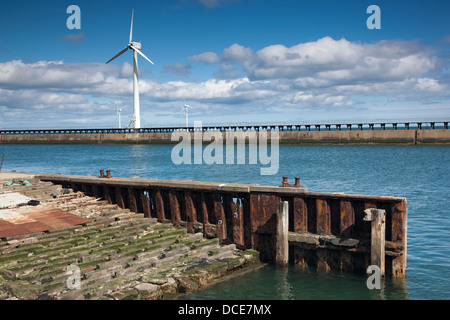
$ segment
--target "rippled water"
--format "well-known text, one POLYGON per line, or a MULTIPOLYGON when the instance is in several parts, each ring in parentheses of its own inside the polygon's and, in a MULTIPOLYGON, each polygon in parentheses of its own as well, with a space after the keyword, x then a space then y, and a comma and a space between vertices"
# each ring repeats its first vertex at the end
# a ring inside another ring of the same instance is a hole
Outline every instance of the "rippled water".
POLYGON ((295 176, 301 176, 301 184, 311 191, 396 196, 406 197, 408 201, 408 247, 406 280, 387 279, 382 290, 368 290, 365 283, 367 278, 346 273, 334 272, 321 273, 314 270, 280 269, 269 266, 213 286, 185 298, 202 299, 444 299, 450 299, 450 166, 450 146, 280 146, 279 169, 277 175, 261 176, 260 169, 269 165, 248 164, 200 165, 174 165, 171 160, 172 145, 0 145, 0 154, 5 153, 3 171, 59 173, 64 174, 98 175, 100 169, 111 169, 114 176, 136 176, 150 178, 252 183, 268 185, 279 185, 283 176, 289 176, 291 184, 295 176))

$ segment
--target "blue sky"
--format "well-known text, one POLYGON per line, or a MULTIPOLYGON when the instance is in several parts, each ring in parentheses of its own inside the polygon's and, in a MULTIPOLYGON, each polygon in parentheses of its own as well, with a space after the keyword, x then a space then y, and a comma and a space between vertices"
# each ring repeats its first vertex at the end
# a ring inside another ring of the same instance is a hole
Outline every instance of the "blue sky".
POLYGON ((142 50, 156 65, 139 58, 140 92, 142 126, 184 124, 184 114, 179 112, 184 99, 194 107, 189 120, 201 120, 205 123, 316 121, 363 119, 450 118, 450 21, 450 2, 446 1, 317 0, 303 1, 222 0, 120 1, 43 1, 1 0, 0 5, 0 128, 29 127, 88 127, 117 125, 115 107, 122 108, 122 124, 126 123, 132 113, 132 52, 127 52, 109 64, 104 63, 128 44, 131 13, 134 7, 133 40, 142 42, 142 50), (66 25, 68 5, 77 4, 81 10, 81 30, 69 30, 66 25), (381 8, 381 29, 369 30, 365 23, 370 16, 365 9, 373 3, 381 8))

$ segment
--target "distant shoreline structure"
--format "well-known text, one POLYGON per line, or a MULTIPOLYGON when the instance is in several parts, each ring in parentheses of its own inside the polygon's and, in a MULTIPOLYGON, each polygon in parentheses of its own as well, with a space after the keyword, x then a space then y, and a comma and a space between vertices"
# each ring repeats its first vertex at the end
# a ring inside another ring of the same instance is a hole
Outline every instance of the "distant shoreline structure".
MULTIPOLYGON (((323 130, 352 130, 356 129, 361 130, 370 129, 368 130, 405 129, 429 129, 441 128, 448 129, 448 125, 450 118, 418 118, 416 119, 404 119, 340 120, 294 121, 283 121, 263 122, 253 123, 249 121, 244 122, 224 123, 209 123, 203 122, 202 128, 208 131, 236 131, 236 129, 243 130, 274 129, 279 129, 279 131, 310 131, 314 130, 318 131, 323 130)), ((161 132, 173 132, 177 130, 186 130, 186 125, 170 124, 168 125, 156 125, 137 129, 131 128, 121 128, 113 126, 81 127, 46 127, 24 128, 0 128, 0 134, 9 134, 38 133, 42 134, 51 133, 78 133, 75 131, 89 131, 89 133, 130 133, 161 132)), ((193 125, 188 127, 192 133, 194 128, 193 125)))
MULTIPOLYGON (((241 138, 251 132, 267 131, 270 139, 270 131, 278 131, 280 144, 406 144, 410 145, 425 144, 437 144, 450 145, 450 132, 447 119, 442 120, 412 120, 398 121, 394 120, 382 121, 325 121, 309 123, 305 122, 245 124, 241 123, 231 124, 203 125, 201 129, 191 125, 187 128, 194 140, 194 133, 198 134, 198 130, 204 132, 220 132, 224 135, 232 133, 241 138)), ((186 132, 186 126, 157 126, 146 128, 135 129, 129 128, 89 128, 35 129, 0 129, 0 144, 136 144, 173 144, 179 142, 170 140, 173 132, 186 132)))

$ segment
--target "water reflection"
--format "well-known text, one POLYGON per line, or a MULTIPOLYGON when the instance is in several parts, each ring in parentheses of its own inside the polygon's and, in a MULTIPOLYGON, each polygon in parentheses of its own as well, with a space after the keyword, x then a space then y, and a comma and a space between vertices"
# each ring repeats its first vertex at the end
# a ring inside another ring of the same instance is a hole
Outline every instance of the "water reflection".
POLYGON ((395 279, 389 276, 382 280, 381 289, 368 289, 366 285, 367 277, 344 272, 332 271, 318 271, 312 268, 298 268, 294 266, 280 267, 269 265, 260 269, 211 286, 185 296, 180 297, 180 299, 194 299, 198 300, 219 299, 230 299, 247 300, 258 299, 281 300, 390 300, 401 300, 408 299, 408 292, 405 279, 395 279))
POLYGON ((275 272, 275 288, 276 294, 278 297, 279 295, 281 300, 290 300, 294 299, 294 297, 292 293, 292 288, 288 278, 289 274, 289 267, 287 266, 277 266, 275 272))

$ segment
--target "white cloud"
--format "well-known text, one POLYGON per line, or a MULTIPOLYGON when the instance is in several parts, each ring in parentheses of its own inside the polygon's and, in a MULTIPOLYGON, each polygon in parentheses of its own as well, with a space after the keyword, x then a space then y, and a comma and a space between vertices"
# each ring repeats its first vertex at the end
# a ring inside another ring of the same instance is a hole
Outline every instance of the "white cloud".
POLYGON ((251 49, 236 43, 223 50, 222 56, 209 52, 193 56, 205 62, 207 57, 215 57, 208 60, 208 63, 233 62, 241 66, 249 78, 253 80, 270 79, 296 79, 309 85, 317 84, 321 86, 347 82, 357 82, 361 81, 368 82, 399 80, 411 77, 418 77, 435 69, 437 64, 437 59, 429 48, 421 45, 414 41, 401 41, 397 40, 383 41, 374 44, 354 43, 345 39, 335 40, 330 37, 325 37, 312 42, 303 43, 290 47, 286 47, 282 45, 270 45, 255 52, 251 49))
POLYGON ((324 79, 332 83, 346 81, 369 81, 403 79, 407 77, 419 76, 434 69, 436 64, 436 58, 431 56, 429 50, 412 42, 396 41, 385 41, 374 44, 363 44, 350 42, 344 39, 336 40, 326 37, 313 42, 304 43, 288 48, 282 45, 275 45, 266 47, 254 53, 247 59, 240 62, 251 79, 267 79, 280 78, 295 79, 311 77, 318 79, 324 79))
POLYGON ((417 80, 417 84, 415 86, 417 89, 425 91, 435 92, 439 92, 444 90, 445 89, 444 86, 439 84, 437 80, 428 78, 421 78, 417 80))
POLYGON ((173 64, 175 65, 171 65, 167 63, 165 64, 164 65, 164 70, 167 72, 178 74, 182 74, 183 75, 188 73, 190 71, 188 71, 191 67, 189 64, 185 65, 178 63, 173 64))
POLYGON ((211 64, 218 63, 220 60, 219 56, 215 53, 213 52, 205 52, 201 54, 188 57, 188 60, 195 61, 203 62, 207 64, 211 64))
POLYGON ((120 70, 119 77, 122 78, 131 78, 133 75, 133 65, 125 61, 120 70))
POLYGON ((47 88, 52 87, 56 88, 79 87, 85 87, 103 83, 107 75, 116 75, 119 67, 112 65, 101 64, 97 63, 87 64, 64 64, 63 61, 39 61, 34 63, 26 64, 19 60, 14 60, 0 64, 0 85, 3 87, 19 87, 23 88, 30 87, 36 87, 47 88))
POLYGON ((241 0, 198 0, 198 2, 208 8, 211 8, 219 6, 228 4, 229 3, 240 1, 241 0))
POLYGON ((233 44, 228 48, 224 49, 223 55, 223 59, 235 61, 243 64, 247 64, 251 62, 249 60, 254 59, 253 55, 253 51, 249 48, 247 48, 238 44, 233 44))

